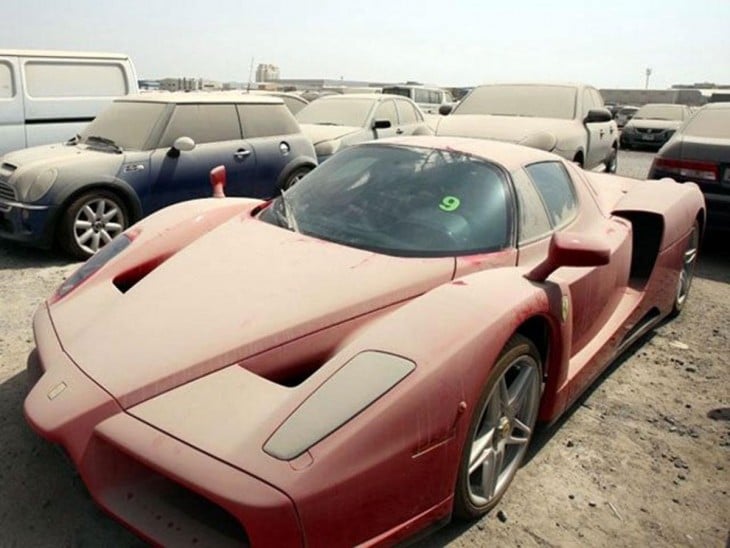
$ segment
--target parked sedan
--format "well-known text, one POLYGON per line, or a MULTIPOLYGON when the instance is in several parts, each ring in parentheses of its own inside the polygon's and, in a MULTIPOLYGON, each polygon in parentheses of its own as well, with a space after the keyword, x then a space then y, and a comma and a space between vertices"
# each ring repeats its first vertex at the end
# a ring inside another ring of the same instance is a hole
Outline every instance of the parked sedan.
POLYGON ((230 179, 228 191, 230 195, 264 198, 275 196, 316 166, 314 149, 281 99, 264 96, 223 93, 184 94, 154 93, 119 99, 97 117, 83 132, 66 143, 20 150, 0 157, 0 237, 48 248, 56 241, 70 254, 84 258, 95 253, 139 218, 173 203, 209 195, 208 171, 215 165, 226 165, 230 179))
POLYGON ((688 106, 676 104, 663 104, 655 103, 642 106, 634 115, 632 119, 623 127, 620 138, 620 144, 622 148, 650 148, 657 149, 666 143, 683 122, 690 118, 691 112, 688 106))
POLYGON ((689 181, 697 183, 705 196, 708 212, 708 224, 718 229, 730 230, 730 103, 710 103, 697 111, 689 121, 677 131, 674 135, 659 151, 654 160, 649 173, 649 178, 654 179, 669 177, 678 181, 689 181))
POLYGON ((325 96, 313 101, 298 113, 296 117, 303 131, 313 142, 319 163, 323 162, 336 152, 354 144, 376 139, 401 135, 427 135, 432 133, 424 119, 423 113, 413 101, 405 97, 380 94, 346 94, 325 96))
MULTIPOLYGON (((210 199, 178 204, 141 221, 71 275, 34 315, 36 349, 28 359, 29 392, 24 405, 25 416, 36 433, 63 447, 96 503, 153 545, 287 547, 391 546, 452 516, 475 520, 497 505, 521 466, 538 421, 555 422, 620 353, 686 303, 704 218, 704 199, 696 185, 667 183, 660 194, 644 181, 583 171, 561 157, 539 150, 486 140, 410 136, 358 145, 338 153, 276 200, 210 199)), ((28 477, 27 488, 38 488, 49 479, 28 477)), ((545 473, 556 474, 557 461, 545 473)))
POLYGON ((616 123, 619 128, 623 128, 633 117, 639 109, 639 107, 627 105, 620 107, 615 115, 615 119, 616 123))
MULTIPOLYGON (((605 108, 600 94, 594 87, 578 84, 555 85, 539 84, 495 84, 476 87, 453 109, 451 115, 437 120, 436 135, 472 137, 500 140, 520 144, 553 152, 588 169, 603 165, 605 171, 614 173, 617 168, 618 129, 609 111, 605 108)), ((451 109, 445 106, 440 112, 446 115, 451 109)))

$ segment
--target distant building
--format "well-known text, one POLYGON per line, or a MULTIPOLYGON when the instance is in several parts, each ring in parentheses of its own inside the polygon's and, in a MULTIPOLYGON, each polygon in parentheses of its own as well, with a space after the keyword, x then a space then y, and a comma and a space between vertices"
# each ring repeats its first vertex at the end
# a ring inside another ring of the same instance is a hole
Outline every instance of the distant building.
POLYGON ((280 71, 278 66, 271 64, 258 64, 256 71, 256 82, 268 82, 274 80, 278 80, 280 77, 280 71))

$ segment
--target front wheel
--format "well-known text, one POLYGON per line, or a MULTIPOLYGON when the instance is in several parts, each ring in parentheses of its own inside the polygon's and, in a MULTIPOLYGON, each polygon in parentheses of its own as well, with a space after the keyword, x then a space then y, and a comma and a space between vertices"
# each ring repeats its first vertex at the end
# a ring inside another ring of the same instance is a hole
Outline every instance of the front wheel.
POLYGON ((523 459, 535 428, 540 402, 542 381, 540 356, 534 344, 524 336, 516 335, 506 345, 493 369, 473 414, 462 455, 455 493, 454 512, 460 518, 471 519, 481 516, 494 507, 506 491, 523 459))
POLYGON ((74 200, 63 213, 59 228, 59 240, 63 248, 70 254, 81 259, 86 259, 93 255, 112 240, 116 236, 124 231, 128 226, 129 218, 123 202, 116 194, 105 190, 95 190, 83 194, 74 200))

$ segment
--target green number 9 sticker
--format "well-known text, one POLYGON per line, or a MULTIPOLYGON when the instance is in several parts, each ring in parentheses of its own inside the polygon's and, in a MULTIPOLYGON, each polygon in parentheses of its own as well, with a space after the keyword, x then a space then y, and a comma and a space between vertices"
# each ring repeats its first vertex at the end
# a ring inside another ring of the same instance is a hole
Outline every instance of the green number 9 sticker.
POLYGON ((452 196, 445 196, 439 205, 439 208, 444 211, 450 212, 454 211, 460 207, 460 201, 458 197, 452 196))

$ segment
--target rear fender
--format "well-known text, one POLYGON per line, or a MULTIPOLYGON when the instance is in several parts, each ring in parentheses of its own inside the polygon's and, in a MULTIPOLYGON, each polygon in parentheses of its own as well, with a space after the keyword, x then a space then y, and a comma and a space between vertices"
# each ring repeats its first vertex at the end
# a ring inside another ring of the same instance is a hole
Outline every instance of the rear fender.
POLYGON ((698 217, 704 220, 705 205, 704 196, 695 183, 677 183, 670 179, 663 179, 658 182, 644 182, 633 185, 611 211, 615 215, 630 218, 632 213, 650 213, 661 217, 663 222, 662 239, 659 247, 661 251, 675 243, 687 234, 698 217))

